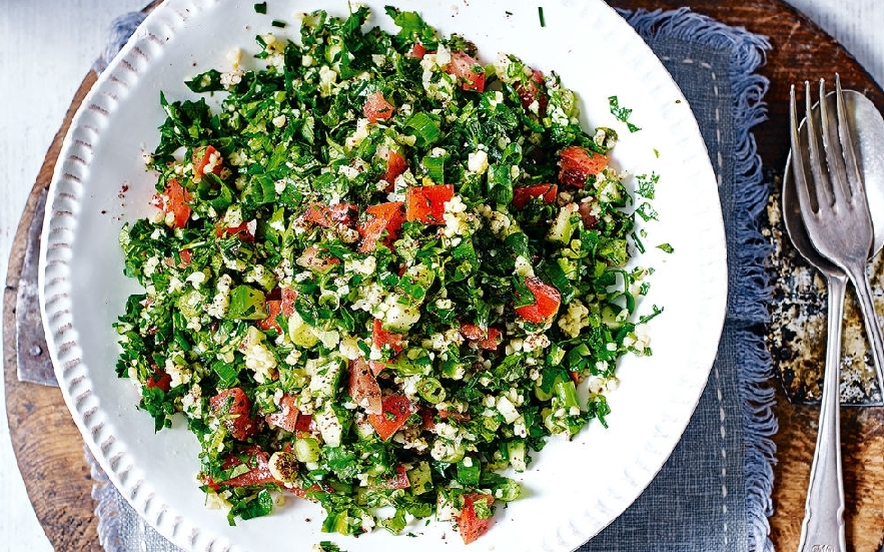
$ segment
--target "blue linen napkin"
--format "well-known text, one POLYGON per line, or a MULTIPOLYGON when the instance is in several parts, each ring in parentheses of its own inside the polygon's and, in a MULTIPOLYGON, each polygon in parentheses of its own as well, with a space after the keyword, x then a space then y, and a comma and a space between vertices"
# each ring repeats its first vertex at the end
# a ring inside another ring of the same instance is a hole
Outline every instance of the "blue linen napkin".
MULTIPOLYGON (((773 546, 768 536, 775 447, 770 438, 778 429, 773 412, 772 365, 759 328, 769 320, 766 306, 772 290, 764 264, 770 248, 757 225, 769 197, 751 129, 766 117, 762 100, 768 81, 755 73, 770 46, 766 38, 720 23, 684 8, 672 11, 620 11, 654 50, 685 94, 699 123, 718 181, 727 239, 729 293, 726 319, 717 357, 698 407, 674 453, 647 489, 627 511, 591 541, 579 548, 580 552, 640 552, 649 551, 710 552, 773 552, 773 546)), ((171 552, 179 550, 146 524, 128 505, 90 455, 95 486, 100 542, 107 552, 171 552)), ((137 12, 124 15, 114 22, 110 42, 93 69, 101 72, 145 16, 137 12)))

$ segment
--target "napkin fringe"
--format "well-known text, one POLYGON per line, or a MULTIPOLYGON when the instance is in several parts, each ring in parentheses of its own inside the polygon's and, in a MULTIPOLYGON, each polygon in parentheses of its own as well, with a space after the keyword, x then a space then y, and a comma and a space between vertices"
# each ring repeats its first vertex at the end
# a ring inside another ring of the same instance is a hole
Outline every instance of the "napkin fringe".
POLYGON ((740 348, 736 353, 739 373, 744 433, 744 466, 746 482, 749 552, 773 552, 768 516, 772 514, 771 497, 776 448, 771 438, 777 432, 777 421, 773 411, 774 392, 768 383, 772 373, 772 364, 762 336, 750 328, 769 322, 768 303, 772 298, 773 288, 765 263, 773 248, 760 232, 760 217, 766 208, 770 190, 763 176, 761 159, 758 154, 752 128, 766 119, 766 107, 762 99, 769 85, 768 80, 754 71, 766 61, 766 51, 772 48, 767 38, 748 32, 744 28, 727 26, 688 9, 618 11, 644 39, 680 39, 731 52, 729 75, 734 95, 735 166, 736 188, 740 191, 735 199, 736 246, 729 251, 731 276, 729 280, 728 321, 740 328, 735 331, 740 348))
POLYGON ((145 13, 138 11, 132 11, 121 15, 115 18, 111 23, 107 41, 104 49, 98 58, 94 63, 92 69, 98 74, 102 73, 108 66, 112 60, 121 50, 137 27, 143 22, 146 17, 145 13))

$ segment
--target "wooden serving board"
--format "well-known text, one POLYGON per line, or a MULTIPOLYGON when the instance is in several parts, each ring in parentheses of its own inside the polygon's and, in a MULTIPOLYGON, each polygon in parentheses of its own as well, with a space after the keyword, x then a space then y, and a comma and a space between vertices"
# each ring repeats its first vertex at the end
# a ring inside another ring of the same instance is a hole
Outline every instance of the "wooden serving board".
MULTIPOLYGON (((52 545, 58 552, 100 550, 92 489, 93 483, 84 453, 84 444, 58 389, 18 381, 16 374, 15 307, 17 286, 26 250, 26 237, 40 192, 49 186, 53 169, 74 111, 96 80, 96 73, 88 73, 48 151, 24 211, 13 244, 3 299, 3 350, 7 410, 13 447, 32 505, 52 545)), ((760 71, 771 83, 766 99, 769 120, 753 130, 766 172, 781 174, 788 154, 788 94, 790 84, 840 74, 845 87, 862 91, 880 107, 884 107, 884 92, 861 66, 832 38, 796 10, 779 0, 754 0, 736 6, 716 0, 688 0, 684 2, 665 0, 608 0, 612 6, 621 8, 672 9, 688 6, 719 21, 770 37, 773 47, 760 71)), ((879 552, 884 534, 884 408, 866 407, 842 409, 844 475, 848 507, 846 512, 848 549, 858 552, 879 552)), ((815 444, 818 407, 790 403, 778 381, 772 381, 778 395, 775 411, 780 427, 774 439, 778 450, 772 499, 771 536, 777 550, 788 551, 797 549, 811 459, 815 444)))

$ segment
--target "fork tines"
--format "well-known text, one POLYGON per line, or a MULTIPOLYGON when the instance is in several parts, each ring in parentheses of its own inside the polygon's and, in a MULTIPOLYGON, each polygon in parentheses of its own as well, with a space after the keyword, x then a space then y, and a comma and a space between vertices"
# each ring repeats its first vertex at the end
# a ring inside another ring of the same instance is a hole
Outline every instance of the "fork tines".
POLYGON ((793 171, 800 200, 811 203, 813 212, 818 212, 820 203, 830 206, 842 202, 865 202, 864 189, 839 77, 836 73, 835 83, 836 117, 830 117, 824 79, 819 80, 819 120, 812 116, 813 105, 809 81, 805 81, 805 100, 808 159, 804 157, 799 137, 799 120, 794 84, 790 90, 791 130, 792 151, 794 159, 793 171), (808 161, 812 177, 807 179, 808 161), (820 133, 815 126, 819 123, 820 133), (808 193, 812 186, 814 193, 808 193), (821 154, 820 136, 822 141, 821 154))

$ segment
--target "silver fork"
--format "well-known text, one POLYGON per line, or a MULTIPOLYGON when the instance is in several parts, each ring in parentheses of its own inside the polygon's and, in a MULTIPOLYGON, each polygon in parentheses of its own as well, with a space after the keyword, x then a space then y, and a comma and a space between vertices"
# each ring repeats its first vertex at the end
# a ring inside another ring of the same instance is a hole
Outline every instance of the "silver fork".
MULTIPOLYGON (((873 229, 838 76, 836 74, 836 118, 831 117, 825 99, 825 82, 820 80, 819 131, 812 115, 812 105, 809 82, 805 82, 807 153, 799 139, 795 86, 791 89, 790 105, 791 109, 792 167, 802 217, 809 239, 819 253, 845 272, 854 285, 861 305, 874 311, 871 293, 865 273, 867 258, 872 247, 873 229), (820 138, 825 157, 820 153, 820 138), (806 174, 809 165, 811 178, 806 174)), ((840 325, 830 324, 817 443, 812 466, 799 548, 799 552, 819 551, 844 552, 846 547, 843 513, 845 505, 841 467, 839 397, 840 348, 841 344, 840 325)), ((842 319, 843 303, 830 301, 829 318, 842 319)), ((880 324, 867 324, 871 340, 882 340, 880 324)), ((844 281, 831 278, 830 282, 843 285, 844 281)))

